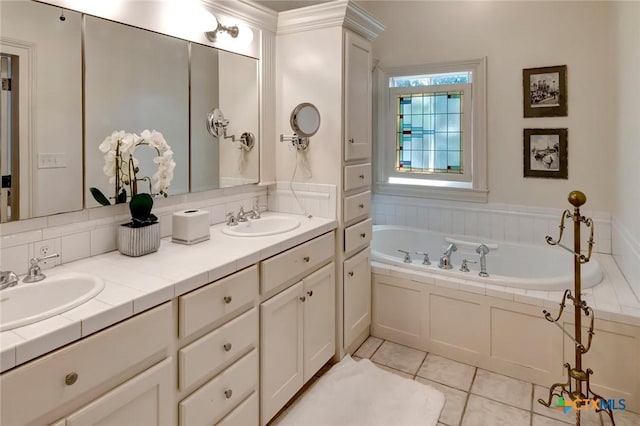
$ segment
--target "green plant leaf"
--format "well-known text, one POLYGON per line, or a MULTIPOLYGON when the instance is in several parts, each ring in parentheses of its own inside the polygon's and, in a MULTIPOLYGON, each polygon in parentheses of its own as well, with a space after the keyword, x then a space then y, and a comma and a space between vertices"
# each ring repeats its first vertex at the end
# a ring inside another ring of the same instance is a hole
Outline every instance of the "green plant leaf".
POLYGON ((92 195, 96 201, 100 204, 104 206, 110 205, 111 204, 107 197, 98 189, 94 187, 89 188, 89 189, 92 195))

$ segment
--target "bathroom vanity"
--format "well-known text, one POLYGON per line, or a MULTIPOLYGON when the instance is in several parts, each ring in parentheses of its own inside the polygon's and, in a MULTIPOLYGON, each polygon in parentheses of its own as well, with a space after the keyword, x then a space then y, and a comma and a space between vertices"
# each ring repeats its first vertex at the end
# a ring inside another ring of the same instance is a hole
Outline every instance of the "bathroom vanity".
MULTIPOLYGON (((266 424, 302 386, 335 354, 335 306, 334 219, 297 217, 302 223, 296 230, 267 237, 232 237, 221 233, 224 224, 211 227, 212 240, 193 246, 180 246, 163 239, 159 252, 142 259, 131 259, 113 252, 87 260, 93 265, 104 263, 108 268, 96 270, 106 281, 105 291, 116 291, 107 271, 130 267, 133 262, 155 258, 154 262, 176 267, 187 258, 191 260, 191 275, 168 285, 170 297, 153 297, 157 302, 154 306, 92 334, 67 341, 57 338, 59 347, 2 373, 0 380, 2 392, 0 424, 24 424, 84 425, 97 423, 119 425, 126 423, 167 425, 234 424, 266 424)), ((98 316, 109 317, 109 311, 90 313, 78 324, 81 330, 98 316)), ((60 273, 84 267, 81 260, 58 267, 60 273)), ((3 353, 15 350, 16 363, 20 363, 20 344, 12 348, 3 346, 3 353)), ((49 337, 56 339, 57 330, 50 330, 49 337)), ((47 334, 33 339, 47 340, 47 334)))

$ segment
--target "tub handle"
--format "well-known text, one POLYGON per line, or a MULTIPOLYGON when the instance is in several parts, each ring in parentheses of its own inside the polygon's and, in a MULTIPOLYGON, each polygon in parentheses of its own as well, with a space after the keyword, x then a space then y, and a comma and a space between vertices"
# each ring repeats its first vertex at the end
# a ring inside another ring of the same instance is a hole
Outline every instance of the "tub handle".
POLYGON ((478 262, 476 261, 471 261, 467 259, 463 259, 462 262, 461 266, 459 270, 462 272, 469 272, 468 263, 476 264, 478 262))
POLYGON ((403 262, 406 263, 412 263, 412 260, 410 256, 410 252, 405 250, 399 249, 398 248, 398 252, 404 253, 404 257, 403 262))
POLYGON ((416 251, 415 253, 419 255, 423 255, 424 256, 422 264, 425 265, 431 265, 430 259, 429 258, 429 254, 426 252, 416 251))
MULTIPOLYGON (((477 242, 467 241, 457 239, 449 237, 445 237, 445 241, 448 243, 452 243, 458 246, 464 246, 469 247, 474 249, 478 247, 481 243, 477 242)), ((491 250, 496 250, 500 247, 496 244, 489 244, 485 243, 484 245, 491 250)))

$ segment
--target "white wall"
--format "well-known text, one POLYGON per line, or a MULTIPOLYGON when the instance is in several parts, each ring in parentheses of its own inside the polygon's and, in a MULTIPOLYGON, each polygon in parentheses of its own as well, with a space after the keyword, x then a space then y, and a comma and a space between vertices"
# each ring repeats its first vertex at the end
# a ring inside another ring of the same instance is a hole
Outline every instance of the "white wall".
POLYGON ((567 207, 566 198, 570 190, 579 189, 588 195, 588 210, 610 211, 614 200, 613 190, 615 161, 611 149, 615 147, 612 80, 616 73, 612 69, 612 4, 608 2, 492 2, 362 1, 361 5, 384 23, 385 31, 373 42, 374 57, 380 60, 379 67, 388 67, 470 59, 486 56, 488 61, 488 166, 489 202, 546 207, 567 207), (522 94, 522 69, 566 64, 568 68, 568 117, 523 119, 522 94), (523 128, 568 128, 569 180, 523 178, 523 128))
POLYGON ((637 295, 640 297, 640 169, 640 110, 638 104, 640 97, 640 82, 638 78, 640 72, 640 2, 617 2, 614 7, 613 30, 615 36, 616 58, 613 78, 618 83, 615 91, 616 99, 615 107, 617 138, 616 150, 613 155, 615 167, 613 189, 615 202, 613 213, 614 237, 613 254, 618 264, 637 295))
MULTIPOLYGON (((276 134, 292 135, 293 131, 289 123, 290 113, 301 102, 311 102, 318 108, 321 118, 319 130, 313 137, 306 152, 298 155, 298 167, 294 181, 303 182, 326 183, 340 185, 342 121, 342 84, 342 45, 343 29, 339 26, 311 31, 305 31, 277 36, 276 83, 277 102, 276 107, 276 134)), ((276 180, 281 181, 291 181, 297 154, 285 143, 276 143, 276 180)))

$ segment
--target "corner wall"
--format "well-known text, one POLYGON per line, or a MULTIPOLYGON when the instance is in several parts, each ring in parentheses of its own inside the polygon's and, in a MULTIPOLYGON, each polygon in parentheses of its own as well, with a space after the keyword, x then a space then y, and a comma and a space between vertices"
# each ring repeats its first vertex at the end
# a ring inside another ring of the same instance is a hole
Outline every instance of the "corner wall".
POLYGON ((612 28, 615 36, 615 73, 612 77, 618 83, 615 92, 616 99, 615 110, 617 137, 616 150, 613 154, 615 167, 613 190, 615 201, 613 213, 613 254, 616 261, 636 295, 640 298, 640 108, 638 103, 640 98, 640 83, 638 79, 640 72, 640 2, 615 2, 612 28))

